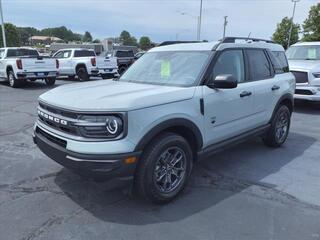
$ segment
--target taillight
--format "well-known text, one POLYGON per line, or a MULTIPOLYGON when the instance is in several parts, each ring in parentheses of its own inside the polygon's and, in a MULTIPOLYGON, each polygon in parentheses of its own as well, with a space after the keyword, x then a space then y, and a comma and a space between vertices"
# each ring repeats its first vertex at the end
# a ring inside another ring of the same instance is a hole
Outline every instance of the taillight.
POLYGON ((96 66, 96 58, 91 58, 91 62, 92 66, 96 66))
POLYGON ((21 70, 22 68, 23 70, 22 61, 21 59, 17 59, 16 62, 17 68, 21 70))
POLYGON ((59 66, 59 61, 60 60, 56 59, 56 67, 58 70, 59 66))

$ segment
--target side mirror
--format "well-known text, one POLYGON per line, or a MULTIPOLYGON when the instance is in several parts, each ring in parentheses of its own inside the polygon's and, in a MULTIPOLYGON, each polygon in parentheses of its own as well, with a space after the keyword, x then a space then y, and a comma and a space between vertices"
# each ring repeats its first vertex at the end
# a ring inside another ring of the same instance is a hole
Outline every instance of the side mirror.
POLYGON ((229 74, 222 74, 217 76, 216 77, 216 78, 207 85, 210 88, 227 89, 229 89, 236 88, 238 83, 237 84, 237 80, 233 75, 229 74))

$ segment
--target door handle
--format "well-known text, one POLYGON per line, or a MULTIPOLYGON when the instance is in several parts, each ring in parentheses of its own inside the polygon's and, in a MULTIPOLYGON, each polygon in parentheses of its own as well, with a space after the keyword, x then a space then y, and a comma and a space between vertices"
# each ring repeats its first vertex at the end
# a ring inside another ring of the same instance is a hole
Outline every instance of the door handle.
POLYGON ((275 85, 270 89, 273 91, 280 89, 280 86, 276 85, 275 85))
POLYGON ((240 97, 242 97, 240 98, 252 95, 252 92, 248 91, 244 91, 240 93, 240 97))

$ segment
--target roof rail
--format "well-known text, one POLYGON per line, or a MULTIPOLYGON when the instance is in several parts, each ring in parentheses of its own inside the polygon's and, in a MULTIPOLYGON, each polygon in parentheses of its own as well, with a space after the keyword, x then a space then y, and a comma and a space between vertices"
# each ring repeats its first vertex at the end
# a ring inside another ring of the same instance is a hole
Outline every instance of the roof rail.
POLYGON ((165 41, 161 43, 157 46, 164 46, 176 44, 187 43, 198 43, 201 41, 165 41))
POLYGON ((271 43, 275 43, 274 41, 265 39, 254 38, 246 37, 226 37, 221 40, 220 39, 221 43, 235 43, 236 40, 246 40, 246 41, 250 40, 254 42, 262 42, 271 43))

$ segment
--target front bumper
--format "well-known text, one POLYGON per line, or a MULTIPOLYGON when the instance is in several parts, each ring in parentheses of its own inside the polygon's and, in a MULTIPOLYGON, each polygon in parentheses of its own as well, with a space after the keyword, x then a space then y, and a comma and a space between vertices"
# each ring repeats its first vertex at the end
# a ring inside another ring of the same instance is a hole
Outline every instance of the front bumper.
POLYGON ((315 87, 307 85, 297 85, 296 88, 296 92, 294 95, 294 99, 299 100, 313 101, 316 102, 320 101, 320 87, 315 87))
POLYGON ((43 72, 17 72, 17 76, 15 76, 19 79, 37 79, 50 78, 54 78, 58 76, 60 74, 56 71, 45 71, 43 72))
POLYGON ((33 138, 34 143, 39 147, 42 152, 55 161, 65 167, 81 175, 98 180, 108 180, 112 179, 123 180, 132 180, 135 172, 136 164, 140 156, 140 152, 125 153, 117 154, 86 154, 73 152, 60 145, 59 143, 52 141, 52 137, 36 126, 33 138), (127 164, 126 161, 129 158, 134 158, 135 156, 136 160, 134 163, 127 164))

